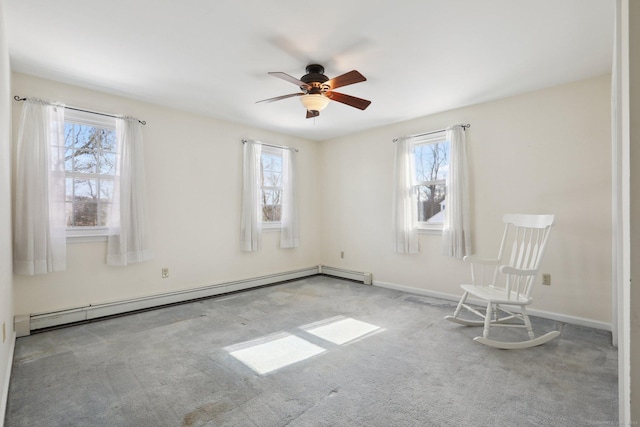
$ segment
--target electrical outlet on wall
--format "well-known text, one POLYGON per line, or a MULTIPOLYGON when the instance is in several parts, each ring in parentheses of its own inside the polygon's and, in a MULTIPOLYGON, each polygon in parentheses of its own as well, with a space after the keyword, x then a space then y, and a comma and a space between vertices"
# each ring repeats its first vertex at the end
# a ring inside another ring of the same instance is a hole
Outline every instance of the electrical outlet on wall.
POLYGON ((551 284, 551 275, 549 274, 543 274, 542 277, 542 285, 550 286, 551 284))
POLYGON ((162 278, 168 278, 169 276, 169 269, 167 268, 162 268, 162 278))

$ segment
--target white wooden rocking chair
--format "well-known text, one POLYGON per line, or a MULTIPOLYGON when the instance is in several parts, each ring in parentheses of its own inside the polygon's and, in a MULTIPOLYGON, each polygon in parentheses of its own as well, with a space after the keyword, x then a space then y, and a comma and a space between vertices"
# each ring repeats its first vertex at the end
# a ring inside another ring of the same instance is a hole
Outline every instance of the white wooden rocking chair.
POLYGON ((554 219, 554 215, 505 214, 503 218, 505 228, 497 259, 478 259, 472 256, 467 256, 463 260, 471 263, 471 272, 472 284, 462 284, 463 294, 453 315, 444 317, 447 320, 467 326, 484 326, 483 335, 473 338, 478 342, 490 346, 503 349, 518 349, 532 347, 546 343, 559 335, 560 331, 552 331, 538 337, 535 336, 525 307, 532 302, 531 293, 539 273, 540 265, 554 219), (489 338, 490 327, 525 328, 530 339, 523 341, 497 341, 489 338), (466 303, 469 296, 486 303, 486 311, 483 312, 466 303), (469 320, 460 317, 462 307, 483 320, 469 320))

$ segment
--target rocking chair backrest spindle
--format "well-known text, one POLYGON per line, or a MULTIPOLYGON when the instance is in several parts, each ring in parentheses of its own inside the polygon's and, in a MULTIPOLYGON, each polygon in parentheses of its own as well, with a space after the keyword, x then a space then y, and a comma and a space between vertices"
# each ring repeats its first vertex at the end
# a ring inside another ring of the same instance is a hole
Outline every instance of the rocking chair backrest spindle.
POLYGON ((494 281, 494 286, 505 286, 508 295, 513 295, 516 299, 522 296, 529 298, 531 291, 539 273, 539 269, 550 231, 554 221, 554 215, 505 214, 503 218, 505 229, 499 253, 500 264, 520 270, 528 270, 528 274, 518 274, 514 273, 501 275, 505 281, 499 284, 494 281), (510 243, 510 253, 505 253, 506 246, 510 243))

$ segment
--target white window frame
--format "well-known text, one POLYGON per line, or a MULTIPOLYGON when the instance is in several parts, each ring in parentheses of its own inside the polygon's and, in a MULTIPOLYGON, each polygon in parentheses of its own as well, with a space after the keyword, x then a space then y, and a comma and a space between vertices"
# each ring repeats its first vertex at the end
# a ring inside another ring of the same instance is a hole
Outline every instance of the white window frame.
MULTIPOLYGON (((64 118, 65 126, 67 122, 96 127, 111 129, 116 130, 116 119, 113 117, 82 111, 73 110, 69 109, 65 109, 64 118)), ((81 227, 67 227, 66 234, 68 243, 77 243, 106 241, 108 238, 109 230, 108 226, 99 226, 91 227, 87 226, 81 227)), ((101 179, 102 174, 91 174, 88 178, 101 179)), ((73 176, 76 174, 65 169, 65 177, 73 176)))
MULTIPOLYGON (((266 231, 277 230, 281 230, 281 221, 264 221, 261 214, 259 217, 259 219, 262 225, 261 228, 266 231)), ((283 156, 282 153, 282 149, 265 145, 262 145, 261 150, 261 156, 264 154, 279 156, 282 160, 283 156)), ((278 187, 264 186, 261 185, 259 194, 259 198, 258 203, 260 208, 260 212, 262 212, 262 193, 263 189, 275 190, 279 189, 282 197, 283 186, 278 187)), ((261 164, 261 169, 259 172, 261 176, 263 172, 262 169, 262 161, 261 164)))
MULTIPOLYGON (((446 131, 444 130, 420 137, 415 138, 412 142, 412 153, 416 146, 442 143, 447 142, 446 131)), ((420 234, 442 234, 443 227, 443 223, 431 223, 424 221, 416 221, 415 227, 420 234)), ((412 189, 417 193, 419 186, 434 185, 445 185, 445 195, 446 193, 446 179, 425 181, 417 181, 417 177, 412 189)), ((417 197, 414 209, 418 210, 417 197)), ((413 158, 415 167, 417 160, 413 158)), ((450 156, 446 164, 448 165, 450 161, 450 156)))

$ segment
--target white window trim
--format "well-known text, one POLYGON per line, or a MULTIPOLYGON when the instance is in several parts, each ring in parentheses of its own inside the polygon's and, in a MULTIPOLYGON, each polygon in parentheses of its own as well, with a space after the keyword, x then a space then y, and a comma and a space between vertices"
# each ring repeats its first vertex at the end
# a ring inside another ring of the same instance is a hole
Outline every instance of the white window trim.
POLYGON ((67 239, 67 243, 82 243, 105 242, 108 240, 109 231, 108 227, 83 227, 82 229, 74 228, 67 228, 66 235, 67 239))
MULTIPOLYGON (((431 223, 419 221, 416 221, 415 228, 419 234, 434 235, 442 235, 444 223, 431 223)), ((420 137, 412 141, 412 151, 415 146, 433 144, 442 142, 446 142, 446 131, 441 131, 421 137, 420 137)), ((414 185, 414 189, 422 185, 444 184, 446 187, 446 180, 436 180, 434 181, 426 181, 416 182, 414 185)))
MULTIPOLYGON (((83 243, 104 242, 108 241, 109 227, 68 227, 66 230, 66 239, 67 243, 83 243)), ((65 109, 64 118, 65 123, 70 122, 92 126, 106 128, 116 130, 116 125, 115 118, 89 112, 65 109)))

